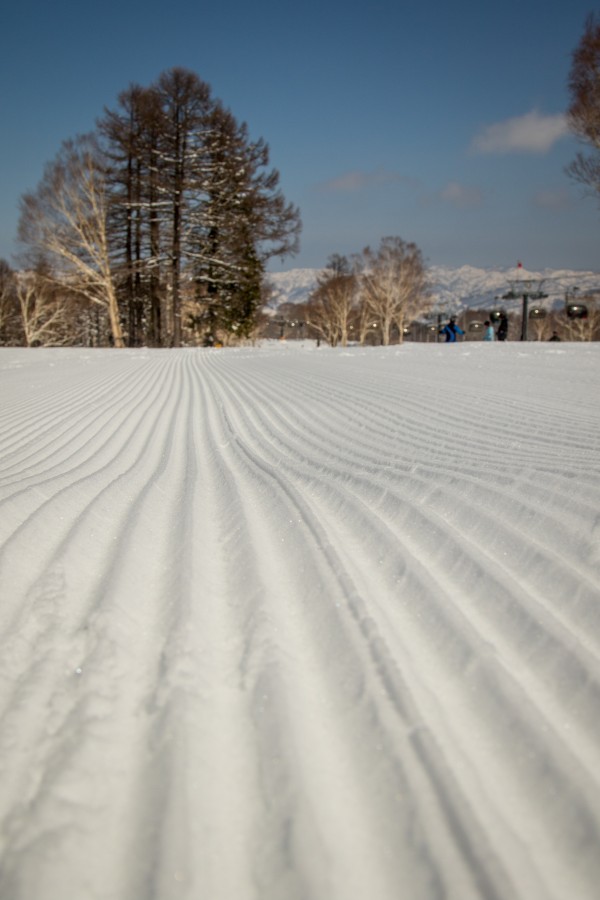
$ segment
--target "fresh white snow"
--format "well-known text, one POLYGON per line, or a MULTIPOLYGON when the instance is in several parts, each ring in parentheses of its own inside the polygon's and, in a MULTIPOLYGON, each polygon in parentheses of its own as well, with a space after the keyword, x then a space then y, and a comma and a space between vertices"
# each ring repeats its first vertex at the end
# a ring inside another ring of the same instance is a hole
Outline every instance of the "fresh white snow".
POLYGON ((590 900, 598 897, 600 869, 600 344, 471 344, 335 349, 300 343, 222 350, 0 350, 0 900, 590 900))

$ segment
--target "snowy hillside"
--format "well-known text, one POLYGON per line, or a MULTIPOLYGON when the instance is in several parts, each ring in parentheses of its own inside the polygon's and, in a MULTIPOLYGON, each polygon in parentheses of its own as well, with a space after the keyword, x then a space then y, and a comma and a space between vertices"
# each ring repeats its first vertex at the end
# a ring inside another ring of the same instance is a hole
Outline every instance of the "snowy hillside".
POLYGON ((1 350, 0 483, 0 898, 7 900, 597 900, 600 881, 600 344, 423 344, 348 350, 278 344, 227 350, 1 350))
MULTIPOLYGON (((455 268, 432 266, 428 270, 433 299, 437 309, 456 312, 464 308, 489 308, 501 305, 511 309, 511 301, 498 301, 501 297, 509 291, 513 282, 519 279, 531 279, 534 283, 541 282, 542 290, 549 296, 542 304, 551 308, 564 304, 565 292, 577 288, 581 294, 591 290, 600 292, 600 273, 547 269, 540 271, 530 271, 522 268, 508 267, 501 269, 485 269, 468 266, 455 268)), ((305 302, 314 288, 319 270, 315 269, 293 269, 288 272, 271 273, 268 277, 275 290, 269 307, 276 310, 281 304, 305 302)), ((519 301, 512 301, 515 308, 519 306, 519 301)))

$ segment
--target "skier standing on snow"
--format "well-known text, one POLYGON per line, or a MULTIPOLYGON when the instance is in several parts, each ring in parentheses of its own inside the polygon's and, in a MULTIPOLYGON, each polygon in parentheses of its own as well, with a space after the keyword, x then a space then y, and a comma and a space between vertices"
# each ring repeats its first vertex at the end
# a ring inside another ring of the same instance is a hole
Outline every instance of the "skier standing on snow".
POLYGON ((455 316, 451 316, 449 322, 440 330, 439 335, 445 335, 445 342, 457 342, 457 335, 464 335, 464 331, 457 325, 455 316))
POLYGON ((497 332, 497 339, 500 341, 505 341, 507 337, 508 329, 508 319, 506 314, 503 310, 500 314, 500 320, 497 332))
POLYGON ((485 327, 484 341, 495 341, 495 335, 493 327, 490 321, 486 320, 484 323, 485 327))

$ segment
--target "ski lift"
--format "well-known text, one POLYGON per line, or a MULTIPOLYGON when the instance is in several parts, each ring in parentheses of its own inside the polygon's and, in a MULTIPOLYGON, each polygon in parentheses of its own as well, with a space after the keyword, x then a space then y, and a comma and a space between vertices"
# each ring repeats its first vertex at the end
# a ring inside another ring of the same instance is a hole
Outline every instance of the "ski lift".
POLYGON ((494 322, 498 322, 501 318, 501 314, 502 314, 500 309, 494 309, 490 311, 489 316, 490 320, 494 322))
POLYGON ((484 329, 484 324, 479 321, 471 321, 468 326, 468 331, 471 333, 481 333, 484 329))
POLYGON ((587 307, 583 304, 577 303, 566 303, 566 313, 569 318, 574 319, 584 319, 588 317, 588 311, 587 307))
POLYGON ((532 306, 529 311, 529 319, 541 319, 547 317, 547 311, 542 307, 536 306, 532 306))
POLYGON ((517 299, 520 295, 522 302, 521 331, 521 340, 528 340, 528 321, 531 317, 528 311, 528 307, 529 301, 543 299, 549 296, 542 289, 544 279, 531 279, 519 279, 509 282, 510 286, 510 290, 506 293, 502 295, 502 299, 517 299))

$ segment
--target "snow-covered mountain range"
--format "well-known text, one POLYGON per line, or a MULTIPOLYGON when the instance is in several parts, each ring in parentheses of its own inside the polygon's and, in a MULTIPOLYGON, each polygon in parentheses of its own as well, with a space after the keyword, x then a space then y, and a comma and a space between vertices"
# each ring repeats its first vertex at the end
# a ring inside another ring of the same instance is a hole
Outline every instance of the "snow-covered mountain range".
MULTIPOLYGON (((430 287, 435 309, 441 312, 457 312, 465 308, 492 308, 499 305, 510 308, 521 300, 502 300, 503 296, 512 289, 520 296, 526 291, 541 290, 548 297, 538 302, 549 309, 557 308, 564 304, 566 292, 582 295, 600 291, 600 272, 546 269, 535 271, 530 271, 521 266, 501 268, 481 268, 465 265, 460 267, 432 266, 428 268, 430 287)), ((301 303, 307 300, 317 281, 320 269, 296 268, 282 273, 270 273, 268 277, 273 289, 273 295, 267 307, 275 312, 286 303, 301 303)))

